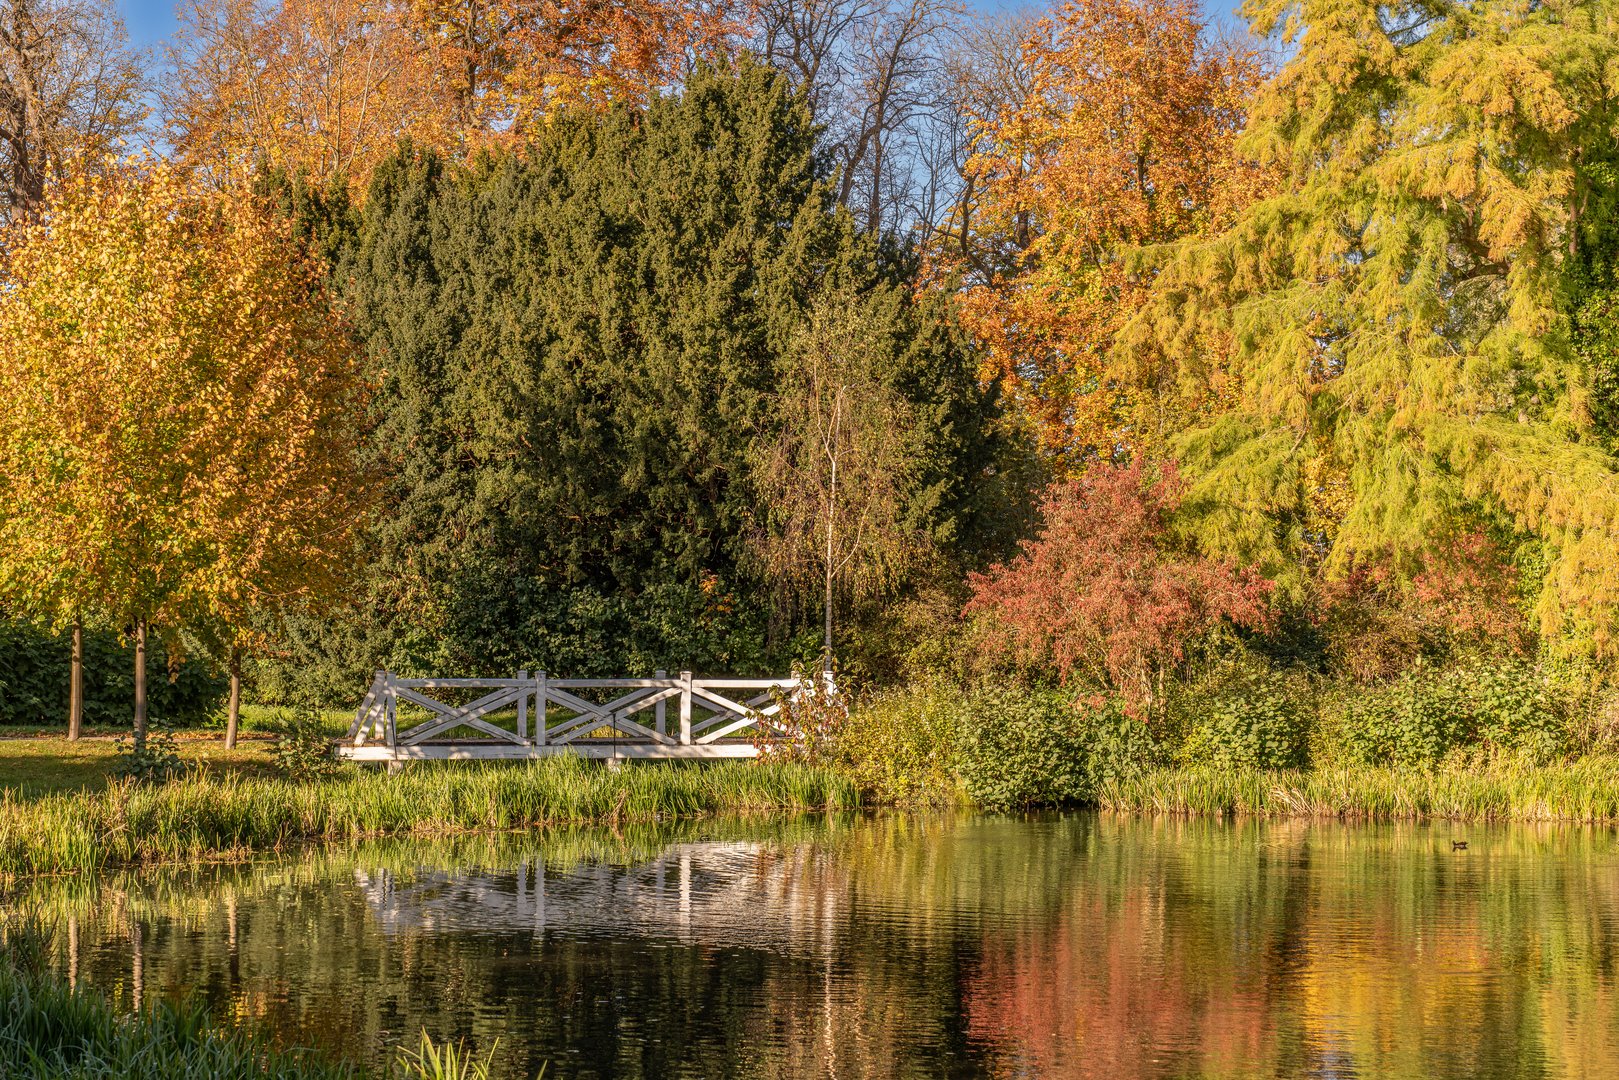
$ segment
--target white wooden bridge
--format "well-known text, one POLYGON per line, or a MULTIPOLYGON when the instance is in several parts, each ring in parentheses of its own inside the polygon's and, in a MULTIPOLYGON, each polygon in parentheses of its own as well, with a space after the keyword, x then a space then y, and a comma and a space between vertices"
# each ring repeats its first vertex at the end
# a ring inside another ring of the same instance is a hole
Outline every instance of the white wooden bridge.
POLYGON ((757 756, 760 742, 789 735, 781 714, 782 702, 803 691, 804 679, 694 678, 690 671, 671 678, 660 670, 651 678, 553 679, 544 672, 518 672, 515 678, 404 678, 384 670, 376 674, 345 739, 337 745, 338 756, 355 761, 398 762, 429 759, 521 759, 568 753, 597 758, 713 759, 757 756), (450 698, 470 699, 457 705, 450 698))

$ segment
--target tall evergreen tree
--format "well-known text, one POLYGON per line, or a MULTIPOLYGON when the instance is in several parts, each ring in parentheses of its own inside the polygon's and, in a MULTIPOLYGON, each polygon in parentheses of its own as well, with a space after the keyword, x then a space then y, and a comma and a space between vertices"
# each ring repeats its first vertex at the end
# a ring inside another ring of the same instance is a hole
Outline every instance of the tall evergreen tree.
MULTIPOLYGON (((950 551, 968 550, 986 521, 979 481, 993 467, 992 402, 975 386, 971 351, 938 298, 914 299, 897 262, 834 206, 808 108, 777 73, 747 61, 735 69, 697 71, 680 95, 607 115, 563 115, 520 153, 486 156, 462 169, 409 146, 378 167, 356 233, 335 268, 379 382, 373 443, 396 479, 373 539, 377 568, 366 603, 337 642, 319 634, 307 646, 402 670, 503 671, 523 666, 579 674, 668 666, 737 670, 786 662, 764 644, 770 584, 749 559, 749 524, 761 519, 749 481, 749 443, 776 428, 778 368, 818 293, 834 287, 855 292, 884 317, 885 375, 914 406, 916 460, 907 472, 908 521, 950 551)), ((313 224, 336 219, 329 211, 303 210, 313 224)), ((779 645, 795 627, 777 625, 771 637, 779 645)))

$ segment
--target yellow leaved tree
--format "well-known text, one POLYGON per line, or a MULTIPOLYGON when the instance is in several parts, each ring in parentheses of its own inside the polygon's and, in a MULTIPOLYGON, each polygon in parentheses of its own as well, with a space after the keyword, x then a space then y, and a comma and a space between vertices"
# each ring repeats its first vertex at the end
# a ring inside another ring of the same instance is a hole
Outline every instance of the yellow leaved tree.
POLYGON ((1079 468, 1095 457, 1154 446, 1181 418, 1160 416, 1162 370, 1122 370, 1111 357, 1115 335, 1141 300, 1149 280, 1126 265, 1129 251, 1220 228, 1264 189, 1269 176, 1234 153, 1249 97, 1265 74, 1262 59, 1250 44, 1211 37, 1194 0, 1069 0, 1035 23, 1018 60, 1024 75, 1019 90, 973 118, 980 149, 970 160, 964 219, 973 221, 975 237, 956 259, 967 280, 961 307, 966 325, 985 346, 985 378, 998 382, 1032 423, 1034 433, 1059 468, 1079 468))
POLYGON ((365 390, 352 341, 328 304, 320 272, 277 222, 244 200, 211 195, 170 167, 121 167, 68 180, 50 196, 43 214, 7 232, 0 295, 0 597, 59 626, 86 614, 131 633, 136 645, 135 740, 145 742, 145 645, 149 631, 171 637, 185 627, 232 646, 251 614, 333 594, 350 562, 371 489, 358 451, 365 390))

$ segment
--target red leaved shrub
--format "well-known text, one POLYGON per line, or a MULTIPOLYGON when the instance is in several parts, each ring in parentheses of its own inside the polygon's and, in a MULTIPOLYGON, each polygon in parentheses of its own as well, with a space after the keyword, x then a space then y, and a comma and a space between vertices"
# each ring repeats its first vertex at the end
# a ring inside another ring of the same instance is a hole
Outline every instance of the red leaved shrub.
POLYGON ((1043 530, 1013 560, 970 578, 973 595, 964 614, 984 617, 986 648, 998 659, 1052 668, 1065 679, 1074 676, 1119 691, 1134 709, 1149 707, 1165 671, 1182 661, 1190 641, 1225 621, 1254 628, 1268 623, 1270 583, 1229 563, 1174 550, 1166 523, 1181 499, 1183 485, 1172 462, 1150 472, 1139 461, 1128 466, 1095 465, 1081 479, 1052 485, 1043 496, 1043 530))

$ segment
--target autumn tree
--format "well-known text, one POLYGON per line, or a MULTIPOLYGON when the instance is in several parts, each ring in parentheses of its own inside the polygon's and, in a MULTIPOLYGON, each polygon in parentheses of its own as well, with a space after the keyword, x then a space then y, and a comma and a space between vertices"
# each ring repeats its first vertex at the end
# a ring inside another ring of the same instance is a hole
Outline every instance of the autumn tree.
POLYGON ((895 345, 887 320, 876 318, 859 297, 835 291, 821 298, 792 342, 781 366, 776 429, 755 443, 755 485, 764 504, 756 544, 770 576, 789 592, 820 592, 823 631, 823 670, 832 671, 835 600, 840 590, 851 596, 869 595, 891 585, 926 542, 904 515, 916 450, 912 444, 916 424, 910 404, 882 375, 895 345))
POLYGON ((749 541, 763 503, 753 487, 755 441, 774 432, 787 357, 823 290, 859 296, 884 384, 904 397, 916 422, 904 517, 947 560, 971 561, 1000 537, 1013 470, 1004 467, 993 396, 976 385, 974 352, 952 320, 948 296, 914 294, 900 262, 837 207, 810 111, 781 74, 747 57, 733 67, 703 68, 648 107, 563 112, 521 154, 500 148, 464 166, 417 147, 383 162, 354 222, 311 190, 265 197, 303 218, 305 235, 333 251, 333 274, 378 378, 372 446, 390 472, 384 504, 370 529, 372 559, 353 610, 295 625, 281 656, 255 664, 260 693, 345 695, 372 670, 499 672, 526 668, 597 676, 640 670, 779 671, 818 623, 818 582, 801 602, 786 603, 749 541))
POLYGON ((1031 9, 977 17, 960 27, 943 56, 941 79, 947 89, 945 123, 937 149, 946 159, 928 171, 937 178, 930 197, 942 200, 929 214, 930 228, 918 236, 918 247, 925 255, 930 278, 948 279, 956 274, 969 285, 982 284, 994 273, 980 254, 977 209, 982 200, 978 184, 990 178, 983 175, 980 156, 993 150, 994 127, 982 118, 1003 115, 1033 94, 1034 79, 1028 42, 1034 37, 1043 17, 1031 9))
POLYGON ((34 213, 43 201, 47 186, 76 161, 81 168, 98 162, 138 129, 145 116, 139 101, 146 87, 143 57, 128 46, 126 31, 110 0, 8 0, 0 6, 0 204, 9 215, 34 213))
POLYGON ((697 0, 591 0, 571 4, 548 0, 413 0, 412 11, 423 45, 442 73, 459 137, 475 145, 493 138, 531 135, 556 108, 567 104, 601 108, 614 101, 646 103, 659 93, 679 85, 695 63, 730 57, 748 18, 748 6, 736 0, 701 2, 697 0))
POLYGON ((355 460, 361 391, 349 337, 329 310, 317 271, 277 224, 243 201, 203 196, 179 172, 161 168, 72 178, 55 192, 40 220, 11 228, 0 311, 0 595, 58 625, 88 611, 130 632, 136 644, 135 737, 145 738, 145 649, 149 631, 173 640, 182 627, 227 633, 255 611, 284 607, 332 590, 348 569, 353 539, 364 520, 367 483, 355 460))
POLYGON ((181 30, 169 52, 175 76, 161 96, 166 120, 178 157, 202 169, 221 188, 243 185, 265 166, 305 175, 319 186, 365 174, 404 137, 435 143, 450 137, 445 84, 431 54, 416 36, 412 11, 400 0, 283 0, 267 5, 256 0, 190 0, 180 8, 181 30))
POLYGON ((957 173, 951 153, 958 120, 950 97, 954 74, 945 59, 967 19, 961 5, 950 0, 762 0, 753 18, 755 50, 788 76, 804 94, 823 129, 822 147, 836 168, 839 199, 869 232, 925 236, 952 201, 957 173))
POLYGON ((1095 464, 1081 478, 1057 483, 1044 494, 1042 527, 1016 558, 971 577, 973 595, 965 613, 982 619, 991 655, 1121 692, 1134 707, 1148 709, 1161 697, 1164 676, 1185 658, 1187 647, 1195 639, 1225 622, 1257 628, 1267 624, 1270 583, 1223 560, 1206 558, 1179 541, 1170 523, 1186 489, 1172 463, 1149 469, 1140 459, 1129 465, 1095 464))
POLYGON ((610 101, 645 101, 680 82, 694 61, 728 54, 742 14, 731 4, 673 0, 572 4, 533 0, 188 0, 181 10, 182 31, 171 54, 176 78, 162 99, 171 137, 182 159, 205 168, 220 186, 246 182, 263 165, 305 175, 319 188, 337 177, 361 183, 402 138, 463 158, 491 143, 526 140, 561 106, 605 107, 610 101))
POLYGON ((1320 565, 1330 577, 1375 564, 1408 581, 1435 555, 1481 527, 1503 528, 1537 544, 1540 626, 1550 638, 1611 651, 1619 625, 1619 477, 1593 423, 1590 371, 1571 344, 1563 287, 1591 192, 1579 165, 1589 151, 1610 144, 1619 96, 1619 8, 1607 0, 1532 4, 1494 0, 1463 6, 1340 0, 1256 1, 1247 9, 1257 32, 1280 34, 1295 51, 1253 105, 1241 149, 1280 177, 1279 187, 1222 229, 1189 238, 1141 263, 1155 268, 1154 287, 1120 339, 1129 364, 1169 368, 1182 386, 1213 378, 1209 357, 1195 343, 1214 334, 1232 342, 1220 364, 1233 389, 1230 409, 1193 424, 1177 442, 1207 542, 1216 551, 1292 574, 1320 565))
POLYGON ((1074 467, 1122 448, 1151 445, 1162 425, 1153 371, 1126 371, 1111 363, 1113 338, 1139 300, 1143 282, 1126 267, 1128 251, 1217 228, 1252 198, 1261 177, 1232 150, 1262 65, 1251 47, 1211 37, 1194 0, 1073 0, 1034 25, 1020 60, 1026 91, 1020 98, 983 102, 995 111, 977 116, 981 149, 968 164, 968 185, 960 215, 973 229, 965 243, 944 249, 971 284, 963 299, 964 318, 987 347, 984 372, 1021 404, 1050 455, 1074 467))
MULTIPOLYGON (((145 116, 139 100, 145 89, 144 57, 129 48, 125 31, 112 4, 103 0, 12 0, 0 6, 0 210, 7 216, 29 216, 41 208, 48 183, 60 179, 65 168, 93 166, 139 128, 145 116)), ((83 615, 73 615, 68 738, 78 738, 83 714, 83 615)))

